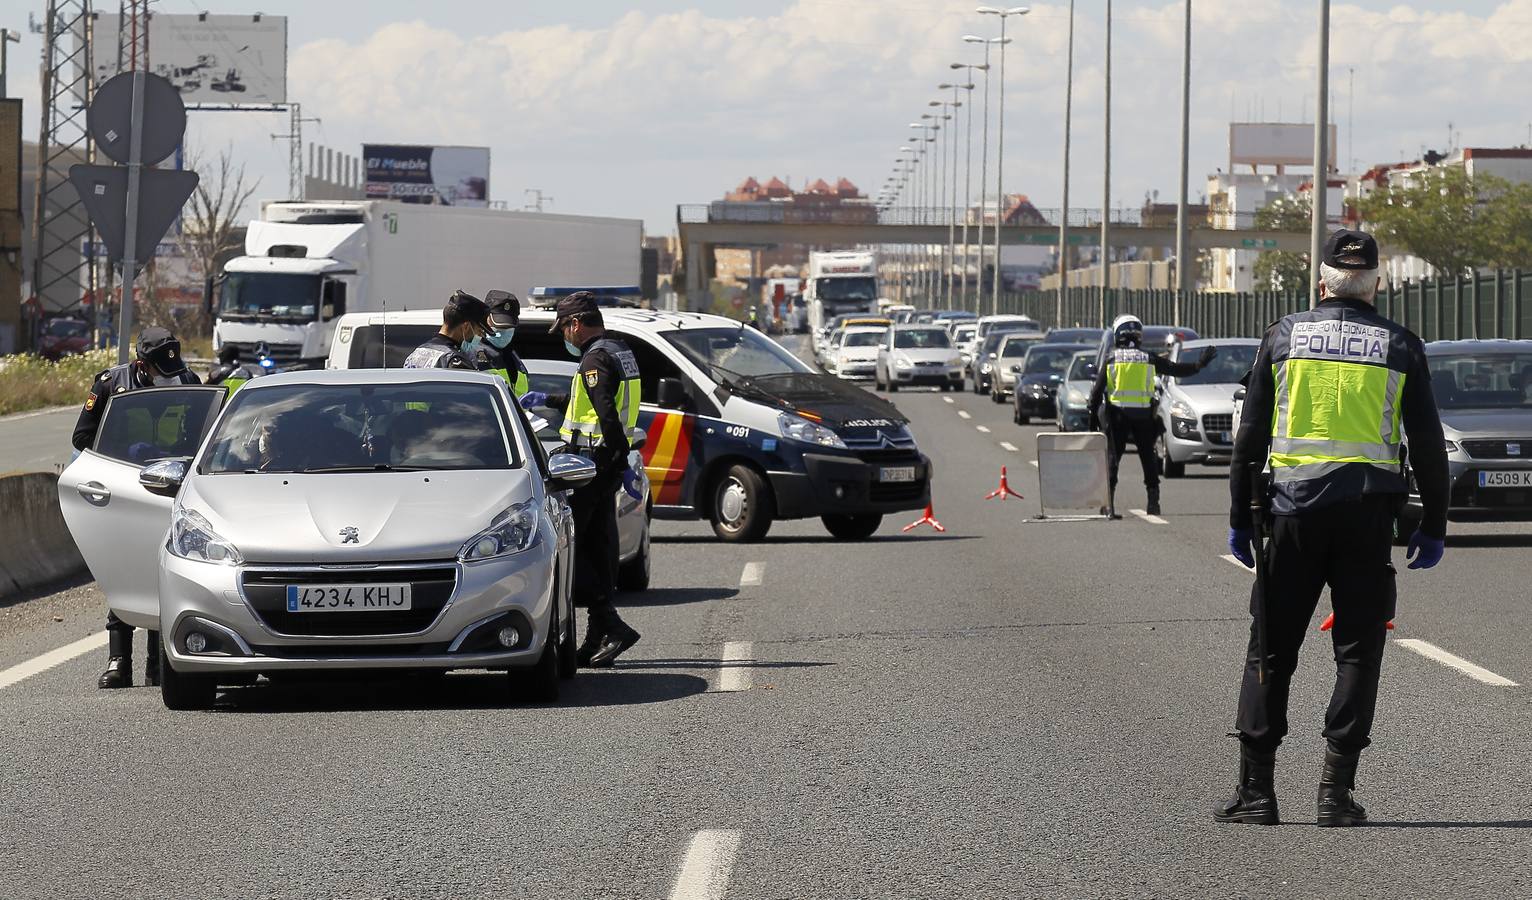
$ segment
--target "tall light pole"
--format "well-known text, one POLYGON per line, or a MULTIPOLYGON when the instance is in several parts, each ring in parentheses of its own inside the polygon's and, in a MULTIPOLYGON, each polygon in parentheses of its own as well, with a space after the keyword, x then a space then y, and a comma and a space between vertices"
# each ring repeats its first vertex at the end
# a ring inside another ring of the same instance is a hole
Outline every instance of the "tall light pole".
POLYGON ((983 311, 983 277, 985 198, 987 179, 988 139, 990 68, 990 47, 995 40, 969 34, 962 39, 966 42, 983 44, 984 48, 985 95, 981 147, 981 171, 979 197, 979 210, 976 241, 979 249, 977 269, 975 279, 976 301, 976 310, 983 311))
POLYGON ((1189 156, 1189 128, 1192 10, 1192 0, 1185 0, 1182 85, 1181 149, 1175 244, 1175 277, 1172 319, 1173 326, 1182 324, 1181 314, 1183 297, 1187 289, 1187 252, 1189 156))
POLYGON ((1099 305, 1099 316, 1104 326, 1111 324, 1106 321, 1107 300, 1111 281, 1110 242, 1111 128, 1111 36, 1112 0, 1106 0, 1105 57, 1104 82, 1104 137, 1103 196, 1100 229, 1100 267, 1101 287, 1099 305))
POLYGON ((1316 113, 1314 131, 1314 147, 1310 258, 1310 298, 1311 308, 1318 303, 1318 278, 1321 250, 1325 239, 1328 171, 1328 86, 1330 7, 1330 0, 1320 0, 1320 17, 1318 37, 1318 64, 1316 113))
POLYGON ((990 7, 978 7, 976 11, 981 14, 995 15, 999 17, 1001 25, 999 41, 1000 47, 1000 68, 997 133, 997 217, 994 239, 994 274, 992 290, 992 313, 997 314, 1002 282, 1001 273, 1001 226, 1003 222, 1005 197, 1003 186, 1004 121, 1004 100, 1006 57, 1006 46, 1010 41, 1006 36, 1007 19, 1014 15, 1026 15, 1030 10, 1026 7, 1016 7, 1005 9, 990 7))
MULTIPOLYGON (((922 118, 933 121, 937 130, 936 135, 937 141, 935 162, 936 170, 934 174, 936 192, 933 196, 933 210, 938 211, 945 205, 946 183, 946 171, 942 156, 946 153, 947 132, 942 123, 947 119, 945 102, 937 100, 928 102, 928 106, 940 108, 942 112, 922 114, 922 118)), ((931 285, 934 296, 933 309, 941 296, 941 273, 944 261, 945 247, 938 241, 935 245, 933 271, 931 285)), ((941 222, 939 215, 933 222, 939 226, 941 222)))
POLYGON ((1063 319, 1065 298, 1068 288, 1068 278, 1070 255, 1068 245, 1069 187, 1072 105, 1072 72, 1075 0, 1070 0, 1067 44, 1063 138, 1062 188, 1058 259, 1059 271, 1059 289, 1056 305, 1055 325, 1061 327, 1066 324, 1063 319))
POLYGON ((948 208, 948 221, 949 231, 944 264, 944 296, 946 308, 953 309, 953 282, 952 273, 956 260, 956 225, 958 156, 956 123, 962 103, 956 98, 962 85, 955 83, 942 83, 937 87, 942 90, 951 89, 953 98, 949 103, 944 103, 944 107, 950 106, 951 114, 943 117, 951 120, 951 125, 945 129, 946 141, 951 144, 947 155, 950 163, 950 189, 944 192, 943 202, 948 208))
MULTIPOLYGON (((920 223, 924 225, 927 217, 927 207, 935 198, 934 165, 925 165, 922 178, 922 188, 923 198, 920 205, 920 223)), ((930 245, 922 242, 919 255, 922 259, 923 272, 922 279, 923 284, 922 293, 929 304, 933 282, 929 257, 930 253, 930 245)), ((936 142, 935 132, 938 126, 923 122, 913 122, 909 127, 922 129, 922 136, 916 140, 926 144, 936 142)), ((922 147, 923 162, 932 152, 932 148, 922 147)), ((931 114, 924 114, 922 118, 929 118, 931 114)))
POLYGON ((961 279, 960 302, 966 310, 968 306, 968 268, 971 252, 968 233, 969 229, 968 213, 972 199, 971 173, 972 163, 972 129, 973 107, 972 93, 975 87, 972 74, 975 69, 987 69, 987 65, 979 65, 960 63, 951 63, 951 69, 966 69, 966 83, 959 86, 968 93, 967 105, 966 154, 964 181, 962 227, 962 261, 960 265, 961 279))

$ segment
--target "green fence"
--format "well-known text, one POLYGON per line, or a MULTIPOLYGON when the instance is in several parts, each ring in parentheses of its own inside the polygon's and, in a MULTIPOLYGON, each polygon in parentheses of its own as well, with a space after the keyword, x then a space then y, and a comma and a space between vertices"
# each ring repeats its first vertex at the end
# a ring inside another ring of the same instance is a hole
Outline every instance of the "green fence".
MULTIPOLYGON (((1375 301, 1380 312, 1407 327, 1426 341, 1458 339, 1532 337, 1532 272, 1504 270, 1474 276, 1409 283, 1380 292, 1375 301)), ((1097 326, 1109 324, 1119 314, 1132 313, 1148 324, 1173 323, 1174 291, 1112 289, 1103 304, 1099 288, 1068 288, 1059 316, 1058 291, 1032 291, 1002 294, 998 312, 1028 315, 1044 325, 1097 326)), ((1269 323, 1283 316, 1308 308, 1308 294, 1281 292, 1226 293, 1193 291, 1183 299, 1180 323, 1207 337, 1260 337, 1269 323)), ((972 291, 967 306, 975 308, 972 291)))

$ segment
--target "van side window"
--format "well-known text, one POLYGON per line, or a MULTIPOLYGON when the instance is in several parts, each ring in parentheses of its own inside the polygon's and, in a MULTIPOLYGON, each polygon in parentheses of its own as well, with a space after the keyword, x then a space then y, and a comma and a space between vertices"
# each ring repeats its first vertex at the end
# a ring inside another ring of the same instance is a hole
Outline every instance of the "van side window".
POLYGON ((657 402, 657 386, 660 379, 666 377, 681 379, 682 376, 677 366, 646 341, 629 335, 614 332, 614 335, 624 342, 633 352, 639 367, 641 384, 641 402, 653 404, 657 402))

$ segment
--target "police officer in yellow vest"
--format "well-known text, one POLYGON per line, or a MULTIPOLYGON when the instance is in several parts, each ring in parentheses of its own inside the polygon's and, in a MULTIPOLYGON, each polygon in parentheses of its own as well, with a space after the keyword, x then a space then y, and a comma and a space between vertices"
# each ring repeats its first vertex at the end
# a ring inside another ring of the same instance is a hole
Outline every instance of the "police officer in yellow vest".
MULTIPOLYGON (((78 450, 87 449, 94 443, 105 407, 111 396, 142 388, 200 383, 198 377, 187 368, 177 339, 168 329, 152 325, 140 332, 135 360, 102 371, 95 378, 72 435, 72 444, 78 450)), ((132 687, 132 626, 121 621, 109 610, 106 627, 109 634, 109 665, 97 681, 100 689, 132 687)), ((181 438, 181 420, 145 423, 144 443, 172 445, 181 438)), ((148 635, 145 682, 151 686, 159 684, 159 634, 151 631, 148 635)))
POLYGON ((638 641, 640 634, 621 619, 613 603, 619 550, 615 493, 632 474, 628 471, 629 433, 638 422, 640 395, 639 369, 633 353, 623 342, 607 335, 599 306, 591 292, 581 291, 559 300, 555 308, 556 319, 550 331, 562 334, 567 351, 581 359, 568 395, 542 395, 532 391, 522 397, 522 406, 548 406, 566 411, 560 431, 570 451, 589 457, 597 464, 597 478, 571 493, 570 504, 576 530, 576 568, 574 590, 576 603, 589 606, 587 634, 576 655, 582 667, 609 668, 618 656, 638 641))
POLYGON ((1300 647, 1324 586, 1329 585, 1335 618, 1332 633, 1337 676, 1324 731, 1328 745, 1318 791, 1318 826, 1365 825, 1366 811, 1351 796, 1359 754, 1370 742, 1387 622, 1394 617, 1396 597, 1391 545, 1397 512, 1409 489, 1401 468, 1402 437, 1408 436, 1409 461, 1423 505, 1423 520, 1409 542, 1410 568, 1431 568, 1442 558, 1449 484, 1444 440, 1422 342, 1413 333, 1379 314, 1371 303, 1379 284, 1377 243, 1368 234, 1340 229, 1328 238, 1319 271, 1321 301, 1315 308, 1283 318, 1268 329, 1252 370, 1231 466, 1230 551, 1247 566, 1254 566, 1251 499, 1253 471, 1270 464, 1270 538, 1264 549, 1267 576, 1264 605, 1252 593, 1251 612, 1264 618, 1266 659, 1261 672, 1259 620, 1252 624, 1239 700, 1237 726, 1242 745, 1239 781, 1233 798, 1214 810, 1218 821, 1275 824, 1280 819, 1273 784, 1275 750, 1286 733, 1289 690, 1300 647))
POLYGON ((244 383, 260 374, 256 368, 242 362, 239 348, 233 344, 225 343, 218 351, 219 364, 211 370, 206 383, 210 385, 222 384, 228 387, 230 394, 238 390, 244 383))
POLYGON ((1109 503, 1113 518, 1120 518, 1115 509, 1115 494, 1120 463, 1130 437, 1134 442, 1142 465, 1147 496, 1146 511, 1152 515, 1160 514, 1158 461, 1154 453, 1156 418, 1154 414, 1154 380, 1157 375, 1184 376, 1200 371, 1216 356, 1216 347, 1207 347, 1196 363, 1178 363, 1161 354, 1151 354, 1142 349, 1143 325, 1136 316, 1122 315, 1112 325, 1113 345, 1099 369, 1088 403, 1089 416, 1109 435, 1109 503))
POLYGON ((484 338, 485 347, 480 349, 476 357, 476 362, 481 371, 488 371, 498 375, 506 380, 518 398, 528 393, 529 387, 528 369, 511 347, 515 331, 519 323, 520 304, 518 298, 510 292, 501 290, 489 290, 484 298, 489 310, 489 322, 494 330, 484 338))

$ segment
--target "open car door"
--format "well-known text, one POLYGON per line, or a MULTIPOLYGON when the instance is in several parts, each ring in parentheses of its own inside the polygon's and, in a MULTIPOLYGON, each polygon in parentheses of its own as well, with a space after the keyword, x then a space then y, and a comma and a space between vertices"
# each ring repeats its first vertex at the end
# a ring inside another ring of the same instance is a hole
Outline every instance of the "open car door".
POLYGON ((109 607, 126 622, 141 627, 158 629, 158 550, 167 537, 173 498, 152 494, 139 483, 139 474, 147 464, 167 459, 191 459, 211 427, 228 393, 223 386, 179 386, 136 390, 112 396, 106 405, 94 445, 80 454, 60 475, 58 486, 62 515, 92 574, 106 596, 109 607))

